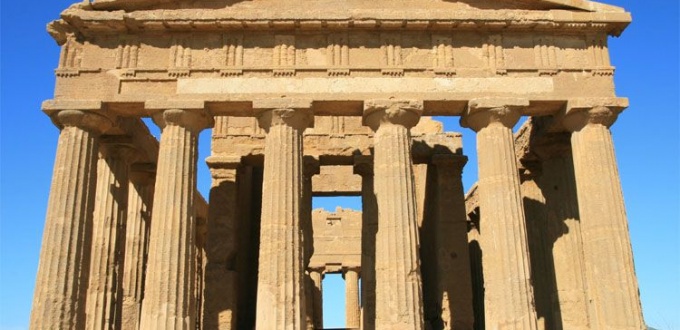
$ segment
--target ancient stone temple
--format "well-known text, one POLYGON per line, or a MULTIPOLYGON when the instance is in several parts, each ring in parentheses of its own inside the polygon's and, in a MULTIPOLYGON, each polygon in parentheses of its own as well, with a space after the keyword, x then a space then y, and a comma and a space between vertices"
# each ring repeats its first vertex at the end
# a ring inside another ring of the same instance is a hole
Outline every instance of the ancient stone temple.
POLYGON ((620 34, 632 20, 630 14, 617 7, 585 0, 98 0, 73 4, 48 29, 61 47, 54 98, 44 102, 43 109, 60 130, 30 324, 32 329, 323 329, 323 276, 339 272, 345 279, 347 328, 368 330, 475 329, 644 329, 644 325, 610 127, 629 102, 616 96, 606 39, 620 34), (462 150, 463 134, 448 132, 432 116, 457 116, 477 146, 479 182, 465 195, 461 175, 467 159, 462 150), (197 188, 198 134, 212 128, 212 155, 205 160, 213 176, 207 203, 197 188), (312 196, 361 196, 362 209, 312 210, 312 196), (141 118, 151 118, 163 131, 157 141, 141 118), (521 118, 527 118, 519 130, 512 131, 521 118))

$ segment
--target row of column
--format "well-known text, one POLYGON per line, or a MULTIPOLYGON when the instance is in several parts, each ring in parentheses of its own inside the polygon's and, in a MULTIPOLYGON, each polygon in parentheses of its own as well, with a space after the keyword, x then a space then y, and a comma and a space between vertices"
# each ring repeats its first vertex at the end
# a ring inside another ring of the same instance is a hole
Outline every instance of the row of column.
POLYGON ((65 110, 54 115, 53 119, 61 128, 44 234, 30 323, 31 329, 74 328, 100 329, 105 328, 137 329, 141 327, 168 328, 180 323, 194 327, 191 317, 196 301, 192 287, 195 283, 195 196, 196 140, 198 131, 208 123, 207 117, 183 110, 169 110, 159 113, 154 119, 163 129, 157 167, 153 164, 133 164, 142 151, 137 151, 130 137, 103 135, 115 125, 111 118, 91 111, 65 110))
MULTIPOLYGON (((581 291, 565 288, 565 292, 576 295, 587 291, 586 316, 585 327, 596 329, 643 329, 644 325, 633 264, 631 246, 611 135, 609 128, 623 107, 615 102, 609 104, 587 102, 569 102, 564 114, 556 119, 557 123, 571 133, 571 143, 580 221, 580 232, 568 233, 574 238, 581 235, 585 282, 581 291)), ((473 100, 460 122, 477 132, 477 147, 479 166, 479 194, 481 246, 484 289, 484 320, 486 328, 523 329, 538 329, 530 267, 524 210, 514 149, 512 129, 519 119, 522 109, 530 105, 527 99, 490 99, 473 100)), ((578 243, 558 247, 558 253, 579 255, 578 243), (562 250, 572 248, 571 252, 562 250)))
MULTIPOLYGON (((345 311, 346 329, 361 329, 361 317, 362 307, 360 303, 359 283, 360 271, 354 268, 350 268, 343 271, 343 276, 345 280, 345 292, 346 302, 345 311)), ((323 292, 322 283, 325 271, 317 269, 311 269, 308 271, 311 281, 311 291, 306 295, 306 299, 310 300, 307 306, 312 311, 308 311, 312 320, 311 324, 307 325, 306 329, 310 330, 323 329, 323 292)))
MULTIPOLYGON (((113 272, 108 261, 99 258, 116 258, 118 227, 112 221, 120 210, 120 200, 94 203, 94 196, 109 196, 110 190, 127 189, 114 181, 126 176, 116 160, 120 153, 105 153, 98 166, 98 136, 113 124, 105 117, 82 111, 60 111, 55 118, 63 126, 59 141, 31 320, 31 329, 98 327, 116 313, 107 304, 113 272), (103 312, 85 323, 83 310, 103 312), (86 235, 93 213, 95 219, 93 241, 86 235), (101 288, 86 291, 88 274, 101 288), (84 246, 91 244, 96 258, 91 258, 84 246)), ((410 100, 366 100, 363 122, 374 130, 373 187, 378 225, 367 223, 364 233, 375 231, 375 254, 362 256, 362 262, 374 263, 375 274, 364 274, 364 281, 374 281, 375 297, 372 317, 375 329, 424 329, 423 298, 419 256, 419 242, 409 129, 417 124, 423 109, 423 102, 410 100)), ((462 123, 478 132, 479 183, 483 238, 486 326, 492 328, 537 329, 530 271, 525 220, 511 130, 529 101, 521 99, 480 99, 471 101, 462 123)), ((283 99, 252 102, 262 127, 267 131, 262 202, 256 324, 259 329, 302 329, 306 326, 304 229, 301 220, 301 202, 303 195, 302 132, 313 124, 312 101, 283 99)), ((572 132, 573 157, 577 185, 592 324, 599 328, 640 329, 642 321, 625 214, 609 127, 620 109, 604 106, 571 107, 563 118, 564 126, 572 132)), ((141 308, 140 329, 187 329, 195 326, 195 199, 198 132, 213 122, 204 112, 172 109, 159 112, 153 119, 162 127, 159 156, 154 193, 143 304, 141 308)), ((207 253, 206 278, 211 274, 211 262, 218 267, 228 257, 207 253)))

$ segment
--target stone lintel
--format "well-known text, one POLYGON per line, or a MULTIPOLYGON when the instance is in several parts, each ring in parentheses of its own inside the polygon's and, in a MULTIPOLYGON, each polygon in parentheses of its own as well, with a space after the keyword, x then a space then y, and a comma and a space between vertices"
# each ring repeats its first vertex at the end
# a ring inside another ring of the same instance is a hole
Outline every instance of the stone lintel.
POLYGON ((69 110, 92 111, 100 111, 104 109, 104 105, 102 100, 96 100, 62 99, 52 99, 43 101, 42 106, 42 110, 49 115, 62 110, 69 110))
POLYGON ((499 97, 485 97, 481 98, 477 98, 470 100, 468 110, 468 114, 471 114, 475 112, 480 111, 491 109, 509 107, 514 107, 519 108, 524 107, 528 107, 530 104, 529 100, 525 98, 499 97))
POLYGON ((313 105, 313 101, 310 99, 302 99, 284 98, 279 99, 257 99, 252 101, 252 107, 256 112, 260 112, 268 110, 281 109, 311 109, 313 105))
POLYGON ((567 105, 565 110, 565 114, 568 115, 572 113, 591 109, 597 107, 606 107, 618 112, 622 111, 629 106, 629 102, 628 98, 618 97, 608 97, 606 98, 576 98, 568 100, 567 105))
POLYGON ((319 174, 314 176, 312 179, 312 187, 314 196, 322 196, 326 195, 330 196, 345 195, 360 195, 362 190, 362 180, 360 176, 355 174, 352 166, 322 166, 319 174))
POLYGON ((235 156, 229 156, 211 155, 205 160, 210 170, 213 179, 217 180, 224 179, 236 179, 236 174, 235 172, 241 164, 241 157, 235 156))
POLYGON ((172 109, 178 109, 190 111, 193 110, 202 110, 206 109, 205 102, 204 100, 195 99, 179 100, 149 100, 145 102, 145 107, 150 115, 160 111, 172 109))
MULTIPOLYGON (((182 103, 171 104, 153 96, 130 96, 106 98, 96 102, 96 106, 87 100, 69 99, 58 99, 48 100, 43 103, 43 110, 49 114, 62 110, 101 110, 105 109, 107 114, 123 117, 146 117, 163 109, 163 107, 178 108, 182 103)), ((253 98, 258 94, 233 94, 225 92, 221 94, 192 94, 192 98, 185 100, 184 106, 202 109, 203 104, 207 112, 214 116, 254 117, 255 113, 253 106, 253 98)), ((339 93, 321 94, 304 94, 305 97, 313 97, 313 111, 316 116, 363 116, 363 107, 364 101, 376 97, 375 93, 339 93)), ((480 93, 476 93, 452 96, 451 92, 419 92, 417 94, 423 101, 423 116, 463 116, 467 110, 469 101, 480 93)), ((521 110, 523 116, 542 116, 553 115, 564 112, 565 106, 569 101, 568 97, 545 95, 538 93, 529 93, 530 105, 521 110)), ((502 86, 506 83, 500 82, 495 86, 502 86)), ((416 96, 413 92, 404 94, 400 94, 416 96)), ((499 94, 490 91, 488 95, 499 94)), ((478 78, 482 79, 499 79, 497 78, 478 78)), ((540 77, 535 79, 544 79, 540 77)))
POLYGON ((209 168, 237 168, 241 163, 241 157, 235 156, 231 156, 211 155, 205 160, 209 168))

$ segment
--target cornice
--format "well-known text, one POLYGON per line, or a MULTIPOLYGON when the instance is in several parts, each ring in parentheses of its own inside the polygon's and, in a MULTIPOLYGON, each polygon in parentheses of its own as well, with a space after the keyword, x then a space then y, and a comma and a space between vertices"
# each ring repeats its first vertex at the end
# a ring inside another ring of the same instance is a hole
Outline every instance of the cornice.
POLYGON ((134 12, 88 10, 74 6, 63 12, 60 19, 51 23, 48 29, 57 41, 66 40, 65 33, 75 33, 86 36, 94 36, 100 34, 171 32, 211 32, 249 30, 271 31, 358 30, 396 30, 400 31, 443 30, 518 31, 553 30, 564 32, 581 32, 597 31, 617 36, 624 30, 631 21, 631 15, 626 12, 578 12, 563 10, 535 11, 519 10, 442 10, 434 11, 425 9, 404 11, 355 9, 345 10, 313 11, 288 10, 266 11, 261 9, 241 10, 236 11, 229 8, 214 10, 196 9, 132 11, 134 12))

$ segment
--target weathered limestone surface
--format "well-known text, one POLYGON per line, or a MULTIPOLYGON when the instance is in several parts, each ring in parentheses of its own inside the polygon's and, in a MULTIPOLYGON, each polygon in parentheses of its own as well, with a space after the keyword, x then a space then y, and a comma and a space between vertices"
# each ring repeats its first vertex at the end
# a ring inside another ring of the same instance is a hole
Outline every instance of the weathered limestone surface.
POLYGON ((144 295, 144 275, 146 271, 146 267, 148 240, 148 234, 151 220, 154 184, 155 178, 155 166, 151 168, 150 164, 133 164, 130 170, 129 177, 127 219, 125 235, 125 253, 122 284, 122 302, 121 329, 128 330, 135 330, 139 328, 142 302, 144 295))
POLYGON ((422 103, 415 101, 374 100, 366 102, 364 118, 366 124, 375 131, 374 172, 381 174, 374 177, 374 187, 378 209, 378 230, 376 236, 376 329, 423 329, 422 285, 420 276, 418 230, 417 225, 416 206, 410 145, 409 129, 417 124, 422 111, 422 103))
MULTIPOLYGON (((314 250, 314 230, 312 222, 312 206, 313 184, 313 177, 319 173, 320 169, 317 161, 312 158, 307 158, 303 160, 303 190, 300 208, 301 216, 301 224, 303 235, 304 268, 308 269, 314 250)), ((308 271, 306 271, 304 280, 306 303, 306 323, 307 329, 314 329, 314 302, 313 291, 315 290, 313 282, 308 271)))
POLYGON ((552 254, 557 293, 557 297, 552 297, 553 309, 559 309, 563 329, 591 329, 589 318, 588 303, 586 292, 587 288, 584 275, 584 257, 581 228, 581 221, 579 215, 572 156, 570 149, 567 154, 543 160, 543 175, 539 182, 543 188, 546 204, 546 209, 550 210, 547 217, 548 225, 548 238, 552 240, 552 254))
POLYGON ((92 227, 92 215, 94 204, 99 135, 113 126, 110 120, 98 114, 75 110, 66 110, 58 113, 53 117, 56 123, 61 126, 48 205, 30 323, 30 329, 58 329, 85 328, 85 300, 88 281, 89 260, 91 239, 88 234, 92 227))
POLYGON ((237 312, 237 301, 238 275, 235 269, 235 257, 237 249, 238 213, 238 192, 237 171, 240 164, 240 159, 216 159, 212 157, 207 160, 211 168, 212 178, 212 184, 210 196, 209 218, 206 227, 205 266, 203 300, 203 326, 207 329, 231 329, 236 326, 237 312))
POLYGON ((573 132, 571 139, 582 236, 586 279, 587 283, 590 315, 593 328, 622 329, 643 329, 645 325, 643 320, 636 275, 635 274, 627 220, 611 134, 608 127, 612 125, 620 112, 627 106, 627 100, 616 99, 603 101, 599 104, 588 100, 570 103, 564 121, 565 128, 573 132))
POLYGON ((128 184, 128 166, 134 151, 127 146, 117 144, 124 141, 108 141, 100 146, 100 156, 97 167, 97 181, 94 210, 89 284, 86 305, 86 329, 106 329, 120 327, 120 317, 122 302, 122 269, 124 256, 119 252, 123 249, 127 212, 128 184))
POLYGON ((378 230, 378 211, 376 197, 374 190, 374 175, 372 159, 365 156, 357 156, 355 159, 354 172, 362 176, 362 207, 361 252, 361 276, 362 282, 361 291, 361 295, 363 318, 362 323, 363 329, 375 329, 376 295, 376 270, 375 266, 376 254, 376 237, 378 230))
POLYGON ((284 102, 265 102, 259 106, 264 111, 259 115, 260 126, 267 130, 264 171, 264 182, 262 200, 262 211, 257 299, 257 312, 256 327, 264 329, 301 329, 305 327, 304 262, 300 207, 302 192, 302 132, 313 123, 309 103, 294 101, 289 104, 284 102))
POLYGON ((313 304, 313 324, 316 329, 320 329, 323 328, 323 304, 322 285, 323 275, 320 271, 316 270, 312 270, 309 274, 311 280, 313 284, 312 294, 313 304))
POLYGON ((158 160, 157 177, 165 179, 156 181, 154 200, 154 210, 151 224, 145 290, 140 328, 149 329, 189 329, 195 327, 195 301, 194 297, 195 275, 195 225, 196 217, 194 208, 196 184, 197 148, 197 137, 200 130, 210 125, 210 121, 202 114, 185 110, 171 110, 160 111, 154 118, 162 129, 158 160))
POLYGON ((61 129, 31 320, 31 329, 121 328, 126 329, 321 329, 322 274, 347 271, 348 327, 368 329, 642 329, 642 319, 621 191, 608 127, 626 103, 616 97, 606 38, 619 35, 632 20, 624 9, 585 0, 394 0, 298 1, 260 0, 96 0, 72 5, 47 29, 61 47, 54 97, 42 106, 61 129), (428 116, 463 116, 463 123, 477 131, 480 182, 469 195, 469 231, 464 221, 461 179, 462 135, 443 131, 443 125, 428 116), (125 183, 125 166, 105 151, 96 169, 99 135, 129 136, 148 177, 125 183), (196 191, 197 134, 215 120, 211 158, 207 159, 213 176, 209 210, 196 191), (311 196, 362 196, 363 211, 312 212, 311 196), (160 149, 139 118, 153 116, 163 128, 160 149), (513 142, 512 127, 520 116, 532 116, 527 128, 513 142), (357 288, 358 277, 362 279, 360 313, 357 288), (570 136, 573 153, 560 142, 570 136))
POLYGON ((361 268, 362 238, 362 212, 349 209, 343 209, 338 207, 334 212, 329 212, 323 209, 316 209, 311 212, 313 226, 314 242, 314 253, 311 257, 309 268, 316 269, 322 269, 327 265, 338 265, 344 267, 361 268))
POLYGON ((516 149, 521 150, 518 154, 518 159, 529 175, 525 175, 527 181, 522 183, 523 190, 530 187, 531 193, 523 192, 527 213, 527 223, 530 240, 531 254, 541 254, 542 260, 532 260, 532 273, 536 277, 535 284, 538 317, 545 319, 545 327, 549 329, 590 329, 590 324, 584 266, 583 246, 571 147, 569 132, 550 131, 551 123, 549 118, 534 118, 527 121, 516 135, 516 149), (528 209, 535 209, 537 218, 531 219, 528 209), (532 232, 540 237, 532 237, 532 232), (539 249, 538 253, 534 253, 533 249, 539 249))
POLYGON ((537 329, 537 323, 531 279, 525 219, 514 147, 512 128, 521 115, 517 108, 529 106, 529 101, 521 99, 479 99, 471 102, 470 108, 461 122, 477 132, 477 144, 479 175, 479 204, 481 211, 481 241, 484 289, 485 323, 486 328, 503 327, 509 329, 537 329))
POLYGON ((438 329, 472 329, 474 322, 470 266, 465 205, 462 180, 462 171, 467 159, 461 156, 445 155, 434 155, 432 161, 436 168, 437 175, 436 180, 436 218, 435 235, 436 249, 435 254, 437 269, 436 286, 442 324, 438 329))
POLYGON ((355 269, 349 269, 344 272, 346 299, 346 328, 351 329, 360 329, 361 325, 361 315, 359 299, 359 272, 355 269))

